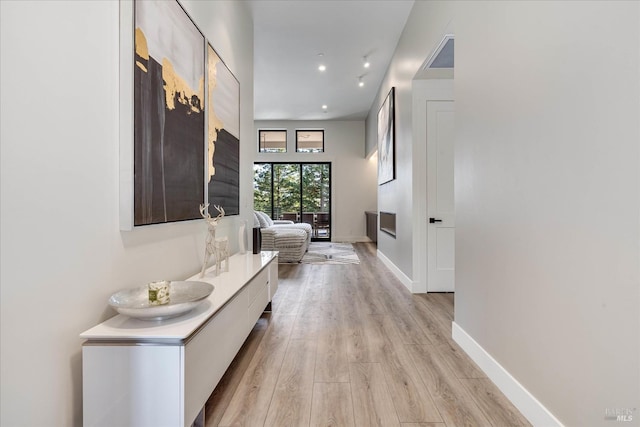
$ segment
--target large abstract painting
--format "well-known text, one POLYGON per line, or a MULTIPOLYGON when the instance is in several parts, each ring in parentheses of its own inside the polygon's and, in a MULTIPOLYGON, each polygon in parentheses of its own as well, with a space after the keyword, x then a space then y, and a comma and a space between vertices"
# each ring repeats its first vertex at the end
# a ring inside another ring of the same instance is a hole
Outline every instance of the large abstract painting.
POLYGON ((199 205, 204 202, 205 154, 204 140, 205 124, 204 88, 205 82, 205 38, 177 1, 135 1, 134 19, 135 37, 134 84, 134 226, 200 218, 199 205))
POLYGON ((239 178, 240 90, 239 82, 230 71, 211 46, 207 44, 208 127, 207 137, 208 147, 208 199, 211 216, 218 214, 214 211, 215 204, 223 207, 226 215, 239 215, 239 178))
POLYGON ((394 113, 394 96, 395 92, 393 86, 381 107, 378 113, 378 184, 381 185, 395 179, 395 132, 394 113))

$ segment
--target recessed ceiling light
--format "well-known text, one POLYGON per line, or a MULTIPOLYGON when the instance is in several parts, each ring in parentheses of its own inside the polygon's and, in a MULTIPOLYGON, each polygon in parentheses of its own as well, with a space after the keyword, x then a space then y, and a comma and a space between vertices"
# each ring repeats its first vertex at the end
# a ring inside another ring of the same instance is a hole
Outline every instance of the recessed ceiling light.
POLYGON ((322 109, 325 110, 329 107, 326 105, 322 105, 322 109))
POLYGON ((320 64, 318 68, 319 71, 324 71, 326 70, 326 66, 324 64, 320 64))
POLYGON ((364 56, 363 59, 363 64, 364 68, 369 68, 370 66, 370 62, 368 60, 367 56, 364 56))
POLYGON ((362 81, 362 77, 358 77, 358 85, 359 87, 363 87, 364 86, 364 82, 362 81))

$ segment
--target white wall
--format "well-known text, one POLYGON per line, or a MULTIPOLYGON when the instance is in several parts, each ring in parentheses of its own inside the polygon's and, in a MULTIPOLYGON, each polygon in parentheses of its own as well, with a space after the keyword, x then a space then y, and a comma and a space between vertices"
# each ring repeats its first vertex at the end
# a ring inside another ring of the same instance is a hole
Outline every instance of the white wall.
MULTIPOLYGON (((115 314, 106 303, 112 292, 159 278, 178 279, 194 274, 200 267, 206 229, 202 221, 143 227, 130 232, 119 232, 118 218, 118 2, 59 1, 0 2, 1 30, 1 250, 1 393, 0 424, 4 426, 57 426, 82 425, 81 342, 77 334, 115 314)), ((187 9, 241 83, 242 99, 241 121, 242 157, 246 158, 253 130, 253 27, 249 12, 241 2, 184 2, 187 9)), ((251 204, 251 166, 243 163, 241 174, 241 202, 244 209, 251 204)), ((239 217, 226 219, 222 226, 228 230, 237 226, 239 217)))
MULTIPOLYGON (((640 408, 640 270, 640 165, 639 161, 640 137, 640 3, 604 1, 528 2, 461 2, 455 18, 456 38, 455 96, 456 100, 456 322, 502 365, 566 426, 608 426, 613 422, 604 420, 606 408, 640 408)), ((640 425, 640 413, 636 410, 633 422, 625 425, 640 425)))
POLYGON ((254 135, 254 161, 293 162, 332 162, 332 240, 346 242, 371 241, 366 236, 365 211, 376 211, 376 199, 377 165, 375 159, 365 159, 363 153, 365 125, 363 121, 256 121, 254 135), (324 129, 325 147, 324 153, 295 153, 295 129, 324 129), (287 153, 257 153, 258 142, 257 137, 259 129, 287 129, 287 153))
POLYGON ((424 183, 415 183, 413 169, 422 167, 425 159, 413 156, 412 103, 412 81, 423 63, 440 42, 444 34, 451 31, 454 2, 446 1, 416 1, 405 27, 384 79, 367 118, 366 143, 366 153, 376 150, 377 138, 377 113, 392 86, 395 87, 396 173, 397 179, 378 187, 378 211, 396 212, 396 239, 383 233, 378 233, 378 250, 392 265, 405 284, 412 290, 415 264, 426 263, 426 259, 416 259, 413 248, 414 232, 414 186, 424 186, 424 183))

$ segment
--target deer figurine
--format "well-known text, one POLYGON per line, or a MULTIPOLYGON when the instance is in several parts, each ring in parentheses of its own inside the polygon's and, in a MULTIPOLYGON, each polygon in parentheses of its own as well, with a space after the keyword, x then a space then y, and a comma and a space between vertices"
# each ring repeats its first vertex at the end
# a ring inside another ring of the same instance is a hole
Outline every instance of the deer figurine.
MULTIPOLYGON (((224 209, 220 206, 214 205, 214 208, 220 213, 214 218, 212 218, 208 211, 209 204, 200 204, 200 215, 206 220, 208 227, 208 234, 206 239, 205 252, 202 269, 200 273, 200 277, 204 276, 207 265, 212 255, 217 258, 223 254, 218 254, 216 247, 216 228, 220 219, 224 217, 225 213, 224 209)), ((217 275, 220 269, 216 268, 216 273, 217 275)), ((216 267, 219 265, 219 261, 216 261, 216 267)), ((226 268, 228 269, 228 258, 226 268)))

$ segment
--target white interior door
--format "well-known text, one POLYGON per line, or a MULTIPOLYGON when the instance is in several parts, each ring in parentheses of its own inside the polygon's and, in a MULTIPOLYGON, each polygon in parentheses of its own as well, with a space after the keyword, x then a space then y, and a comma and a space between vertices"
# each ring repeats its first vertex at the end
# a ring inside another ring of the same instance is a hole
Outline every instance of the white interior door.
POLYGON ((453 292, 455 280, 455 211, 454 188, 454 101, 427 101, 426 113, 427 135, 427 218, 428 222, 427 227, 427 292, 453 292))

